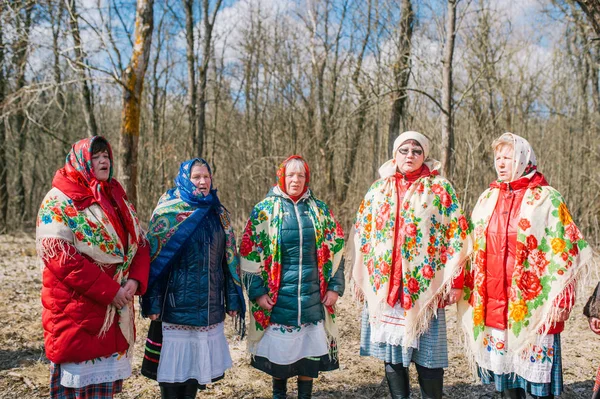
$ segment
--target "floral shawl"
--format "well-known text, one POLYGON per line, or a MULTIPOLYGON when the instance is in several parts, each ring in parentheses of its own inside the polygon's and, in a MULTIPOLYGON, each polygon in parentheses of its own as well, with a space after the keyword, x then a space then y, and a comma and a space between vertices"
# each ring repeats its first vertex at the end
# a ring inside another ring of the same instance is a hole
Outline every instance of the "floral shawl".
POLYGON ((226 261, 243 309, 238 314, 236 321, 239 334, 244 335, 245 304, 240 279, 240 266, 233 228, 231 224, 229 212, 222 206, 217 196, 217 190, 212 188, 212 180, 210 191, 207 196, 203 196, 190 181, 191 170, 194 164, 198 162, 206 166, 210 172, 210 167, 203 159, 198 158, 186 161, 181 164, 179 173, 175 180, 175 187, 165 193, 160 199, 151 217, 147 236, 150 244, 151 266, 148 287, 152 286, 159 279, 166 278, 171 266, 171 261, 176 258, 188 239, 211 209, 215 208, 220 217, 221 224, 224 230, 226 239, 226 261))
POLYGON ((415 181, 404 196, 402 203, 398 208, 393 163, 383 165, 379 172, 383 177, 373 183, 362 201, 356 216, 353 238, 355 250, 353 272, 354 287, 366 298, 371 323, 378 323, 384 311, 391 308, 387 301, 389 291, 393 257, 395 229, 403 229, 404 241, 395 245, 401 246, 402 282, 401 304, 406 312, 406 333, 396 345, 411 346, 420 335, 427 330, 430 320, 436 313, 439 304, 449 291, 453 280, 463 272, 462 266, 470 252, 470 227, 453 188, 449 181, 437 174, 438 161, 425 161, 432 173, 415 181))
MULTIPOLYGON (((507 349, 509 356, 516 356, 529 345, 534 344, 539 335, 544 336, 550 328, 553 315, 560 311, 559 304, 562 296, 570 294, 564 290, 576 283, 586 272, 592 257, 592 251, 574 222, 560 193, 550 186, 537 186, 527 189, 521 205, 517 233, 515 264, 508 300, 507 337, 507 349)), ((459 305, 463 325, 476 358, 479 350, 483 350, 482 339, 489 328, 485 326, 486 246, 486 233, 488 224, 497 203, 500 189, 493 186, 481 195, 473 211, 472 218, 474 229, 474 250, 472 262, 467 266, 463 300, 459 305)))
MULTIPOLYGON (((247 274, 259 276, 268 290, 268 294, 275 303, 277 302, 281 273, 281 229, 283 220, 282 191, 276 186, 273 190, 277 195, 268 196, 255 206, 245 227, 240 248, 242 270, 247 274)), ((344 245, 344 234, 340 225, 335 219, 332 212, 324 202, 315 198, 309 189, 302 197, 308 201, 310 218, 313 224, 315 231, 317 254, 317 265, 319 274, 321 299, 325 294, 330 280, 335 274, 338 268, 342 257, 344 245)), ((248 340, 250 350, 259 342, 270 323, 270 316, 271 312, 260 307, 256 301, 251 301, 250 322, 248 340)), ((337 340, 337 326, 335 322, 335 312, 333 307, 326 307, 325 327, 329 340, 337 340)))
MULTIPOLYGON (((97 136, 81 140, 74 144, 67 158, 65 167, 57 171, 52 188, 45 197, 38 213, 36 233, 36 246, 39 257, 43 260, 53 257, 60 253, 72 256, 72 246, 79 253, 87 256, 100 268, 116 264, 114 280, 121 284, 126 283, 129 273, 129 268, 139 246, 147 243, 133 205, 127 199, 124 191, 118 182, 111 178, 105 182, 98 182, 93 174, 91 163, 93 141, 101 138, 97 136), (116 211, 111 204, 115 205, 116 211)), ((132 349, 134 340, 133 300, 128 305, 119 310, 112 304, 107 307, 106 318, 99 334, 105 334, 115 320, 115 314, 119 315, 118 324, 132 349)), ((109 148, 112 171, 112 153, 109 148)))

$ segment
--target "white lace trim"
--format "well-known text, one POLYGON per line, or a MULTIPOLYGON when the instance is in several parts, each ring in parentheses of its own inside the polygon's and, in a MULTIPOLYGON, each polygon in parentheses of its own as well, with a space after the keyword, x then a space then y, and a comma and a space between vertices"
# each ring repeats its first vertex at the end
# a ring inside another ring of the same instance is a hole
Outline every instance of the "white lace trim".
POLYGON ((128 358, 127 354, 120 354, 116 353, 108 357, 103 357, 80 363, 61 363, 61 369, 60 384, 65 387, 72 388, 81 388, 89 385, 106 383, 128 378, 131 374, 131 358, 128 358))

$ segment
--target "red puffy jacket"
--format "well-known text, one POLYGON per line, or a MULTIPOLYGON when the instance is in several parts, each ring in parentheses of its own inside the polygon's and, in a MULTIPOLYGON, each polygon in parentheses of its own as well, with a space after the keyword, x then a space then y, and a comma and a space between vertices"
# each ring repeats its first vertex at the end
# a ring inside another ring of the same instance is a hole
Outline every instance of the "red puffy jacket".
MULTIPOLYGON (((521 205, 526 190, 531 187, 548 185, 542 174, 537 173, 530 179, 525 177, 509 183, 493 184, 500 189, 498 201, 489 222, 486 234, 486 295, 484 299, 486 312, 485 317, 485 325, 491 327, 503 330, 507 328, 508 302, 509 290, 511 286, 513 273, 516 262, 515 256, 517 237, 517 231, 521 205)), ((570 310, 575 299, 566 295, 558 306, 570 310)), ((564 328, 564 322, 560 322, 553 325, 547 333, 556 334, 562 332, 564 328)))
MULTIPOLYGON (((105 335, 97 337, 105 318, 107 307, 112 302, 120 287, 113 279, 116 265, 103 269, 92 262, 90 258, 77 252, 71 244, 65 244, 65 251, 58 251, 57 255, 46 260, 43 272, 43 283, 41 295, 43 308, 42 317, 46 355, 49 360, 58 364, 68 362, 79 362, 113 354, 127 350, 129 345, 115 320, 105 335)), ((139 281, 137 295, 141 295, 146 291, 149 271, 149 245, 139 247, 130 267, 129 278, 139 281)))

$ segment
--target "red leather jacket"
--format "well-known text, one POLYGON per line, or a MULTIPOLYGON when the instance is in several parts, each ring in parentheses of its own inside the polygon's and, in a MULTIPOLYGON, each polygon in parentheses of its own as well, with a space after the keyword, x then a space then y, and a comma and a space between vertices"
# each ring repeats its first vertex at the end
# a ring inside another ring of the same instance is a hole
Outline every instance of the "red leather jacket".
MULTIPOLYGON (((43 281, 41 296, 43 308, 42 317, 46 355, 53 363, 80 362, 127 350, 129 346, 117 323, 113 323, 105 335, 97 337, 105 318, 107 307, 112 302, 120 287, 113 279, 116 265, 102 269, 92 262, 90 258, 77 252, 71 244, 65 244, 65 251, 58 251, 57 255, 44 262, 43 281)), ((148 279, 150 258, 148 244, 139 248, 130 267, 129 278, 139 281, 137 296, 145 293, 148 279)))
MULTIPOLYGON (((542 174, 536 173, 531 179, 522 178, 510 183, 492 183, 492 186, 500 189, 498 201, 489 222, 486 234, 486 271, 485 322, 486 326, 504 330, 507 326, 508 304, 508 296, 511 285, 514 268, 516 262, 515 256, 517 237, 517 229, 522 201, 527 188, 548 185, 542 174)), ((564 322, 559 322, 552 326, 548 333, 553 334, 562 332, 564 328, 564 322)), ((570 310, 575 298, 565 297, 559 306, 570 310)))

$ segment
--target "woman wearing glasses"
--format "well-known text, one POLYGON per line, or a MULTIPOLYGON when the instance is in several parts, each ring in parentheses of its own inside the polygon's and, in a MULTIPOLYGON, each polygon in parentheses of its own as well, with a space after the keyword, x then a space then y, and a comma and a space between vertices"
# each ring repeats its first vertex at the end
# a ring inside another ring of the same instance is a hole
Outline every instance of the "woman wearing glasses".
POLYGON ((353 273, 356 294, 365 301, 361 329, 361 356, 373 356, 385 362, 385 373, 392 398, 408 398, 410 394, 408 368, 411 362, 415 362, 422 398, 442 398, 444 368, 448 366, 446 327, 444 307, 455 303, 459 298, 463 284, 463 265, 470 251, 470 227, 453 188, 449 181, 439 175, 440 163, 429 157, 430 141, 421 133, 409 131, 401 134, 394 142, 394 157, 379 168, 380 178, 372 184, 361 204, 356 217, 355 232, 351 234, 356 252, 353 273))

